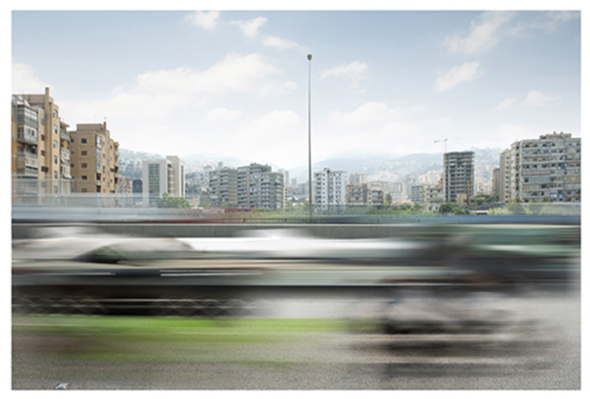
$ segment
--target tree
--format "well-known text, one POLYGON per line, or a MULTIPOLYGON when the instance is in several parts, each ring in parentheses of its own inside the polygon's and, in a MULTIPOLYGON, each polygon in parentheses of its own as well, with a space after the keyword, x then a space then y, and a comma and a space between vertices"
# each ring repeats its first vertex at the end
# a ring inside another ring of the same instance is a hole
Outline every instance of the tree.
POLYGON ((390 207, 392 203, 392 197, 390 193, 388 193, 385 197, 385 205, 386 207, 390 207))
POLYGON ((156 199, 156 206, 159 208, 190 208, 190 205, 187 199, 183 197, 170 197, 168 193, 164 192, 161 198, 156 199))
POLYGON ((453 214, 458 215, 467 214, 467 212, 457 204, 449 202, 446 202, 440 205, 439 212, 442 214, 453 214))

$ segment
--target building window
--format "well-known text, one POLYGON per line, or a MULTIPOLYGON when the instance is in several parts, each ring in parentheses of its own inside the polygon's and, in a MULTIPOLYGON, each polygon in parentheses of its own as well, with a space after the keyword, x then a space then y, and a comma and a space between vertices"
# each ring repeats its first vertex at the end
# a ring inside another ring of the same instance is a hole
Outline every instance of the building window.
POLYGON ((81 180, 85 180, 83 181, 87 180, 87 176, 81 176, 81 180))
POLYGON ((45 151, 43 150, 41 150, 41 155, 44 156, 45 156, 45 151))
POLYGON ((57 119, 58 117, 58 115, 57 110, 53 110, 53 118, 57 119))
POLYGON ((54 171, 53 174, 54 179, 57 179, 58 177, 57 171, 54 171))
POLYGON ((82 138, 81 141, 82 145, 83 144, 87 143, 87 139, 86 138, 82 138))
POLYGON ((53 163, 56 164, 58 163, 58 158, 55 154, 53 157, 53 163))
POLYGON ((87 168, 87 164, 86 163, 82 163, 81 166, 81 168, 87 168))
POLYGON ((58 144, 57 141, 58 140, 53 140, 53 149, 57 149, 58 144))
POLYGON ((44 141, 45 141, 45 135, 43 135, 45 134, 41 135, 41 140, 44 141))
POLYGON ((81 155, 84 156, 88 155, 87 154, 87 151, 81 151, 81 155))
POLYGON ((58 127, 55 125, 53 125, 53 132, 54 134, 58 134, 58 127))

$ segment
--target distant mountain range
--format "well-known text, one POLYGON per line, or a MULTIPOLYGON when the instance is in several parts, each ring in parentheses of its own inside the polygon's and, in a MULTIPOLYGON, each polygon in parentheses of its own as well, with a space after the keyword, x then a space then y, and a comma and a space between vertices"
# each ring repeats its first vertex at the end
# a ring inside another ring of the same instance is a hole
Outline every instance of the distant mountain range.
MULTIPOLYGON (((406 155, 373 155, 355 156, 327 159, 313 164, 313 170, 318 171, 327 168, 346 171, 349 175, 355 173, 364 173, 371 177, 371 180, 398 181, 403 181, 408 175, 419 176, 434 170, 442 170, 443 164, 443 153, 421 153, 406 155)), ((225 166, 235 167, 250 164, 249 160, 212 153, 199 153, 183 157, 187 173, 202 171, 205 166, 211 166, 215 168, 221 163, 225 166)), ((483 178, 491 178, 490 174, 493 167, 498 167, 501 149, 479 148, 472 148, 475 154, 474 160, 477 174, 485 171, 483 178)), ((142 160, 150 160, 166 157, 163 155, 134 151, 120 148, 119 153, 121 175, 125 175, 125 170, 135 170, 132 168, 125 168, 126 165, 136 165, 135 169, 139 166, 142 160)), ((298 182, 307 181, 308 172, 306 167, 289 169, 290 178, 296 178, 298 182)), ((281 166, 271 165, 275 171, 281 166)), ((266 163, 260 159, 259 163, 266 163)))

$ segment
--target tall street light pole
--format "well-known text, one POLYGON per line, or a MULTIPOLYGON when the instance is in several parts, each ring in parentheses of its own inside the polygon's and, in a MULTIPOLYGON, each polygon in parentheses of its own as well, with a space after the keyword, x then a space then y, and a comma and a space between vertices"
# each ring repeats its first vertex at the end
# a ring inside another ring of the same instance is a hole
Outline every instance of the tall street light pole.
POLYGON ((308 169, 309 191, 309 213, 310 221, 311 223, 313 211, 312 192, 312 169, 311 146, 311 65, 312 55, 308 53, 307 58, 309 62, 308 83, 308 156, 309 154, 308 163, 308 169))

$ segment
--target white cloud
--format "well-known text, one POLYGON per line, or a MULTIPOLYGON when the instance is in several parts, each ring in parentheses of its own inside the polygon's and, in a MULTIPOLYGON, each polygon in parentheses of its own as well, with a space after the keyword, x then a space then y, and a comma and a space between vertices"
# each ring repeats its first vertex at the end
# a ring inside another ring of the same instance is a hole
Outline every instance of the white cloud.
POLYGON ((542 93, 538 91, 530 91, 525 98, 522 103, 523 105, 531 107, 543 107, 551 105, 559 99, 558 97, 552 96, 542 93))
POLYGON ((580 11, 550 11, 543 14, 540 20, 529 24, 524 26, 524 28, 533 29, 539 29, 548 31, 552 31, 556 30, 559 26, 570 21, 574 19, 580 18, 580 11))
POLYGON ((448 72, 440 74, 435 83, 435 91, 439 93, 445 92, 452 89, 462 83, 471 81, 480 76, 482 74, 479 70, 480 64, 477 62, 470 62, 472 63, 467 63, 451 68, 448 72))
POLYGON ((209 112, 207 115, 207 121, 214 122, 219 122, 219 121, 223 122, 232 121, 239 117, 243 113, 238 110, 230 110, 226 108, 222 107, 217 107, 209 112))
POLYGON ((361 82, 367 78, 367 64, 356 61, 349 64, 337 66, 333 68, 322 73, 321 77, 322 79, 329 78, 348 79, 351 83, 351 88, 355 89, 359 87, 361 82))
POLYGON ((50 87, 50 85, 42 81, 36 74, 34 69, 30 66, 25 64, 12 62, 12 94, 42 94, 45 87, 50 87))
POLYGON ((245 21, 241 20, 232 21, 231 24, 237 26, 241 31, 244 36, 249 37, 254 37, 258 34, 258 30, 267 22, 267 19, 263 17, 258 17, 253 19, 245 21))
POLYGON ((401 115, 399 109, 390 108, 387 104, 379 102, 369 102, 364 104, 363 104, 353 111, 348 113, 344 112, 336 111, 331 112, 328 116, 328 120, 330 124, 341 129, 364 129, 372 126, 381 125, 388 122, 401 115))
POLYGON ((497 105, 496 108, 498 110, 503 110, 508 108, 515 104, 517 100, 514 98, 507 98, 497 105))
POLYGON ((260 135, 267 137, 275 134, 275 132, 282 130, 286 128, 290 129, 294 126, 299 125, 300 121, 299 114, 298 116, 295 112, 282 110, 284 111, 272 111, 253 121, 252 126, 253 130, 261 132, 260 135))
POLYGON ((220 14, 218 11, 214 11, 208 12, 197 11, 197 12, 192 13, 187 16, 187 20, 196 26, 206 30, 212 30, 216 28, 220 14))
POLYGON ((131 90, 138 93, 148 93, 152 95, 165 95, 169 93, 180 98, 198 95, 217 95, 233 91, 242 92, 250 92, 254 94, 267 93, 264 88, 277 83, 272 79, 283 72, 260 55, 254 54, 245 55, 231 54, 224 59, 202 72, 197 71, 189 68, 181 67, 171 70, 164 70, 145 73, 137 77, 135 86, 131 90))
POLYGON ((482 14, 477 21, 472 21, 470 31, 466 35, 456 34, 445 38, 444 45, 452 52, 467 55, 478 54, 492 49, 498 45, 504 38, 511 36, 519 36, 532 34, 536 30, 552 31, 557 29, 561 25, 580 17, 580 11, 551 11, 535 14, 536 18, 532 21, 528 20, 516 20, 517 13, 513 11, 489 11, 482 14))
POLYGON ((567 22, 569 21, 580 17, 580 12, 578 11, 549 11, 547 16, 549 20, 559 22, 567 22))
POLYGON ((278 49, 296 48, 300 46, 295 42, 277 37, 271 36, 267 36, 263 41, 264 45, 269 47, 280 48, 278 49))
POLYGON ((492 49, 498 44, 503 33, 503 29, 512 19, 516 14, 513 12, 502 12, 492 11, 483 13, 477 21, 472 21, 470 31, 466 36, 456 35, 450 36, 445 39, 444 44, 447 47, 453 52, 469 55, 475 54, 492 49))
MULTIPOLYGON (((164 126, 175 111, 189 108, 193 111, 214 99, 218 100, 229 94, 233 99, 236 95, 243 94, 249 98, 283 94, 293 88, 293 82, 280 80, 282 71, 259 55, 253 54, 243 56, 233 54, 203 71, 185 68, 147 72, 137 77, 131 85, 114 89, 110 97, 94 101, 90 103, 78 101, 68 103, 60 100, 63 110, 67 109, 69 121, 102 120, 105 116, 114 123, 125 121, 126 129, 136 125, 152 125, 160 123, 164 126)), ((220 117, 221 110, 209 114, 210 118, 220 117)), ((238 116, 228 110, 225 116, 238 116)))

